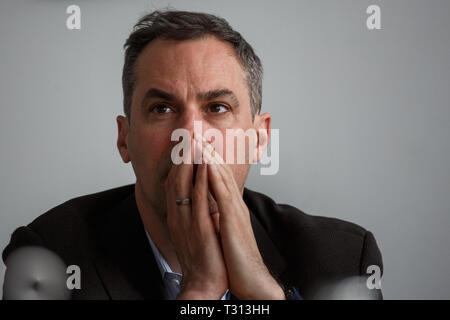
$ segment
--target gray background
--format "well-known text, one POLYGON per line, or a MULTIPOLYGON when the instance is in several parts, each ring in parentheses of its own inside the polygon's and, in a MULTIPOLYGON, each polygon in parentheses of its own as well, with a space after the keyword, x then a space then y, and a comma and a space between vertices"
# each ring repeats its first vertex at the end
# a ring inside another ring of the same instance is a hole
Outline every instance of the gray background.
POLYGON ((450 1, 219 1, 44 1, 2 0, 0 6, 1 57, 0 62, 1 140, 0 193, 0 248, 6 246, 13 230, 67 199, 134 182, 134 175, 130 165, 123 165, 115 146, 117 132, 115 116, 122 113, 121 69, 123 62, 123 43, 137 19, 150 10, 171 5, 178 9, 215 13, 227 19, 253 46, 262 59, 265 68, 263 110, 273 114, 273 128, 280 128, 280 170, 276 176, 262 176, 253 167, 247 186, 268 194, 279 202, 292 204, 311 214, 336 217, 358 223, 374 233, 383 255, 385 273, 382 283, 386 299, 450 298, 450 146, 449 142, 450 98, 450 1), (366 9, 371 3, 381 6, 382 30, 369 31, 366 27, 366 9), (81 7, 82 30, 66 30, 66 7, 74 3, 81 7))

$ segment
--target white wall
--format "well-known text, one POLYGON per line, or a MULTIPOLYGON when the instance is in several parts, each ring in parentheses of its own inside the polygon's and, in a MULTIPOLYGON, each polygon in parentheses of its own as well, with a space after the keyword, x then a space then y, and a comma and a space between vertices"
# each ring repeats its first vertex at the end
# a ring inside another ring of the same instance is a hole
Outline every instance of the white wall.
POLYGON ((280 170, 276 176, 260 176, 255 167, 249 178, 248 187, 264 192, 280 202, 292 204, 311 214, 337 217, 358 223, 374 233, 382 252, 385 266, 383 292, 386 299, 431 298, 450 298, 450 233, 450 167, 449 121, 450 117, 450 38, 449 1, 282 1, 212 1, 38 1, 8 0, 0 3, 0 36, 1 44, 0 75, 0 144, 2 156, 0 170, 0 249, 5 248, 13 230, 67 199, 134 182, 134 175, 130 166, 122 163, 115 146, 116 132, 115 116, 122 112, 121 71, 123 60, 122 46, 135 21, 146 12, 169 4, 178 9, 215 13, 227 19, 253 46, 262 59, 265 69, 262 110, 273 113, 273 128, 279 128, 281 141, 280 170), (370 31, 365 27, 366 9, 369 4, 379 4, 382 11, 382 30, 370 31), (70 31, 65 28, 66 8, 71 4, 80 5, 82 12, 82 29, 70 31))

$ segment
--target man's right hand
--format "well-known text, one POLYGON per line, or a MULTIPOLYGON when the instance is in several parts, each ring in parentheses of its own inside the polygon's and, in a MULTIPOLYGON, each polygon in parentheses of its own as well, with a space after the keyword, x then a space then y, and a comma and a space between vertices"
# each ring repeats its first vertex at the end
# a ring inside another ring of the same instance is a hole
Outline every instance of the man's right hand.
POLYGON ((208 203, 208 181, 206 163, 198 165, 195 182, 193 187, 193 164, 173 165, 168 175, 165 186, 167 205, 167 222, 171 238, 182 270, 183 276, 180 293, 176 299, 200 299, 205 300, 220 299, 228 288, 227 272, 221 248, 209 210, 208 203), (176 199, 192 198, 192 205, 176 205, 176 199))

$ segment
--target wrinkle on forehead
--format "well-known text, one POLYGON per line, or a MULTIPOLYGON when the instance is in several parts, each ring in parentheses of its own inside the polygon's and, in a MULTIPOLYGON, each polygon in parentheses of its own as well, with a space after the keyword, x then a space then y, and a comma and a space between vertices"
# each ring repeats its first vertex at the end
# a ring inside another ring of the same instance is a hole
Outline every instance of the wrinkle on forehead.
POLYGON ((161 39, 157 39, 148 44, 139 57, 136 64, 137 87, 158 85, 180 96, 187 98, 196 92, 202 92, 219 87, 243 87, 247 90, 245 73, 240 61, 231 45, 212 36, 197 39, 180 41, 161 39))

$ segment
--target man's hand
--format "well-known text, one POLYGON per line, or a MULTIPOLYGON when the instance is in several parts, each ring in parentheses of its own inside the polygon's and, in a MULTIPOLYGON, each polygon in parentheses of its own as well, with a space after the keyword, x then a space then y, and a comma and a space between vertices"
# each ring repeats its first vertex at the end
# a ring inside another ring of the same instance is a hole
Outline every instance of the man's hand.
POLYGON ((229 287, 231 292, 240 299, 286 299, 283 290, 272 276, 264 263, 256 243, 251 224, 249 211, 243 200, 242 195, 235 181, 232 171, 225 165, 223 160, 217 153, 213 152, 212 146, 203 139, 197 137, 197 143, 202 143, 204 157, 208 163, 208 178, 219 209, 219 232, 228 275, 229 287))
POLYGON ((196 174, 195 184, 193 187, 193 164, 182 164, 171 167, 165 186, 167 203, 167 222, 173 244, 182 270, 183 276, 180 293, 176 299, 220 299, 228 288, 227 272, 219 241, 209 212, 207 196, 208 188, 208 181, 206 164, 199 165, 196 174), (192 205, 177 205, 175 200, 192 197, 192 205))

